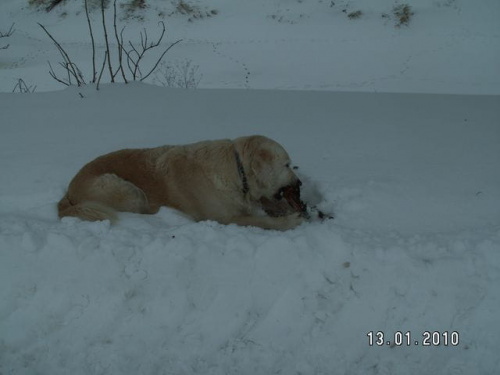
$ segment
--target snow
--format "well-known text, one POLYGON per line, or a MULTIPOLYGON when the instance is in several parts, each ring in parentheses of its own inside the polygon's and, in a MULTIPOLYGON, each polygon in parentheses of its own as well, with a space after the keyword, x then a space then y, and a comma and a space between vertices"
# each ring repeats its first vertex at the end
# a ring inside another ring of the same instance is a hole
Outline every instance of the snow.
MULTIPOLYGON (((199 72, 203 75, 200 88, 234 88, 390 92, 481 94, 500 94, 499 42, 500 36, 499 5, 497 0, 422 0, 410 3, 414 13, 408 26, 397 27, 391 12, 396 3, 392 0, 337 0, 333 2, 325 0, 252 0, 219 0, 208 3, 192 0, 185 0, 203 13, 216 9, 217 15, 187 22, 189 16, 180 14, 167 15, 175 11, 174 1, 148 0, 149 8, 137 11, 137 18, 127 18, 119 6, 119 26, 126 26, 123 39, 138 42, 140 32, 146 27, 151 40, 159 34, 158 20, 163 20, 168 28, 164 43, 184 40, 167 54, 166 61, 172 64, 187 59, 200 67, 199 72), (360 9, 364 14, 358 19, 350 20, 346 14, 360 9), (137 22, 139 16, 145 22, 137 22)), ((0 90, 11 92, 20 77, 39 91, 62 89, 61 85, 48 76, 48 60, 55 68, 61 60, 56 48, 36 23, 42 23, 63 46, 88 78, 90 74, 90 41, 81 1, 72 0, 48 13, 27 6, 16 0, 2 0, 0 16, 0 31, 5 31, 14 21, 16 31, 9 39, 10 49, 0 53, 0 90)), ((100 27, 100 13, 94 10, 91 14, 98 48, 98 67, 102 60, 104 44, 100 27)), ((109 17, 108 27, 114 23, 109 17)))
MULTIPOLYGON (((46 24, 84 64, 89 64, 84 19, 75 15, 80 7, 70 1, 55 13, 37 12, 12 0, 3 0, 0 6, 0 26, 17 22, 7 50, 0 51, 0 242, 0 374, 454 374, 496 374, 500 366, 498 351, 500 296, 500 103, 498 73, 498 6, 497 2, 423 1, 414 5, 415 16, 408 27, 394 28, 392 20, 381 21, 380 13, 390 11, 393 2, 339 1, 332 10, 327 2, 228 2, 220 0, 211 4, 220 14, 190 23, 180 15, 168 18, 174 39, 184 38, 172 58, 192 58, 204 75, 198 90, 179 90, 138 83, 62 89, 47 73, 46 60, 58 61, 57 51, 39 31, 36 21, 46 24), (57 218, 56 205, 72 177, 84 163, 103 153, 122 148, 188 143, 206 139, 230 138, 261 133, 279 141, 288 150, 304 183, 304 199, 336 217, 332 220, 308 222, 291 231, 279 232, 207 222, 196 223, 166 207, 154 216, 122 213, 117 224, 57 218), (422 346, 424 331, 459 332, 459 345, 422 346), (367 333, 383 331, 392 343, 396 331, 411 332, 411 345, 369 345, 367 333), (38 86, 35 95, 9 94, 18 77, 38 86), (362 19, 350 21, 340 9, 364 10, 362 19)), ((159 2, 153 2, 143 17, 155 27, 159 2)), ((144 25, 137 20, 128 20, 131 35, 144 25)))

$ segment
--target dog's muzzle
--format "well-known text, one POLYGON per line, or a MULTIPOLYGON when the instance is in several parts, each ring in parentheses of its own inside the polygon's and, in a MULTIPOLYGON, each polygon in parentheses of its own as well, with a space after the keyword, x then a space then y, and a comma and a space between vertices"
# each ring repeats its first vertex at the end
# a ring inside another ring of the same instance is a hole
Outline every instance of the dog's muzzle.
POLYGON ((301 180, 297 178, 295 182, 289 185, 283 187, 279 189, 277 193, 272 197, 277 200, 281 200, 284 196, 285 192, 292 187, 296 189, 300 189, 300 186, 302 186, 302 184, 301 180))

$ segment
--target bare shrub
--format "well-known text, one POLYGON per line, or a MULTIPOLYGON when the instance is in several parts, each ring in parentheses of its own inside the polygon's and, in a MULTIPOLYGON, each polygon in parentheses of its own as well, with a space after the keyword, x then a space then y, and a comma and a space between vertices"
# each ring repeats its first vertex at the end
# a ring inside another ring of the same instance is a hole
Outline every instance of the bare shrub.
POLYGON ((14 93, 34 93, 36 90, 36 86, 32 85, 28 85, 23 79, 19 78, 17 83, 12 91, 14 93))
POLYGON ((163 53, 149 72, 144 75, 140 69, 141 65, 141 61, 147 52, 159 46, 165 34, 165 26, 163 22, 159 22, 162 27, 162 32, 157 41, 148 43, 148 35, 145 29, 140 35, 141 38, 140 45, 135 45, 129 41, 130 49, 123 49, 123 50, 127 57, 127 64, 133 80, 139 80, 143 81, 151 75, 157 67, 166 53, 175 45, 180 42, 180 40, 171 44, 163 53))
POLYGON ((400 4, 394 6, 392 10, 391 14, 385 13, 382 14, 382 18, 389 20, 394 20, 395 24, 395 27, 399 28, 404 25, 404 26, 408 26, 411 19, 414 14, 410 5, 406 4, 400 4))
MULTIPOLYGON (((108 29, 105 19, 105 0, 101 0, 101 7, 102 29, 106 46, 102 64, 99 74, 97 73, 96 58, 97 60, 93 28, 89 15, 88 0, 85 0, 85 9, 92 46, 92 77, 89 82, 97 84, 97 90, 107 66, 108 69, 110 82, 114 84, 116 76, 120 73, 125 83, 130 80, 137 81, 135 80, 143 81, 149 77, 156 69, 167 52, 182 40, 172 43, 163 51, 151 69, 144 74, 141 68, 144 56, 153 49, 159 46, 163 39, 166 30, 163 22, 158 23, 162 29, 160 36, 154 41, 149 41, 146 29, 140 33, 140 45, 135 45, 129 40, 127 45, 124 43, 123 34, 125 26, 118 33, 116 0, 113 3, 114 18, 113 27, 114 35, 116 42, 116 50, 112 51, 108 35, 108 29), (111 56, 115 56, 115 60, 117 65, 113 66, 111 56), (125 65, 124 60, 126 60, 126 66, 128 67, 128 78, 124 67, 125 65)), ((60 53, 63 61, 59 63, 65 73, 64 77, 56 73, 49 62, 50 69, 49 74, 57 81, 67 86, 75 84, 79 86, 86 84, 87 81, 79 67, 73 62, 68 54, 65 50, 49 32, 43 25, 39 25, 54 43, 60 53)))
MULTIPOLYGON (((14 22, 9 29, 9 30, 5 32, 1 32, 0 30, 0 38, 6 38, 11 36, 15 31, 14 26, 14 22)), ((1 45, 0 50, 9 48, 10 45, 8 44, 3 46, 2 47, 1 45)))
POLYGON ((392 11, 394 16, 396 19, 396 27, 400 27, 403 25, 408 26, 409 23, 411 18, 414 14, 412 10, 410 5, 406 4, 401 4, 395 6, 392 11))
POLYGON ((184 61, 173 64, 162 62, 155 74, 154 83, 159 84, 165 87, 177 88, 192 89, 197 88, 202 78, 202 75, 198 73, 199 67, 198 65, 193 64, 191 60, 186 59, 184 61))
POLYGON ((63 84, 68 86, 72 85, 74 80, 78 86, 86 84, 83 74, 77 65, 73 63, 70 57, 66 52, 62 46, 53 37, 42 24, 38 24, 45 32, 50 38, 56 46, 61 55, 63 62, 58 63, 65 69, 67 76, 66 78, 59 78, 49 61, 49 65, 50 69, 49 73, 54 79, 63 84))

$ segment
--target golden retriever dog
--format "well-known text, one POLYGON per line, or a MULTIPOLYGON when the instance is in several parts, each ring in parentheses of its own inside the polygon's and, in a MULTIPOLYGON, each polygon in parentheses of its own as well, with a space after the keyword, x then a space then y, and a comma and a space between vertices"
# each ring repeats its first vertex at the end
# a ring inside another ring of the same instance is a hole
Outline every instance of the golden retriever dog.
POLYGON ((91 221, 108 219, 112 221, 116 220, 116 211, 122 211, 154 215, 162 205, 173 208, 186 214, 196 221, 213 220, 219 223, 261 227, 265 229, 288 230, 302 223, 304 216, 297 207, 301 201, 293 202, 293 198, 280 199, 279 193, 287 186, 300 186, 300 181, 291 169, 289 155, 280 144, 263 136, 251 136, 228 140, 205 141, 192 144, 140 149, 124 149, 101 156, 85 165, 72 180, 66 194, 58 204, 59 217, 72 216, 91 221), (272 216, 273 209, 280 214, 272 216))

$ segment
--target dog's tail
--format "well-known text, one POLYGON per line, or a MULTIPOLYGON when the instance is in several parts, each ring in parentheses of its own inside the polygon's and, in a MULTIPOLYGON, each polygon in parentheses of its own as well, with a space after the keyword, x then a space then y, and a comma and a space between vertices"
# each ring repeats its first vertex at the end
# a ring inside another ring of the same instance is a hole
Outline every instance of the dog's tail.
POLYGON ((117 221, 116 211, 112 208, 98 202, 90 201, 86 201, 75 204, 72 204, 67 193, 60 201, 58 204, 58 214, 60 218, 68 216, 77 217, 84 220, 91 221, 109 220, 113 223, 117 221))

